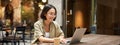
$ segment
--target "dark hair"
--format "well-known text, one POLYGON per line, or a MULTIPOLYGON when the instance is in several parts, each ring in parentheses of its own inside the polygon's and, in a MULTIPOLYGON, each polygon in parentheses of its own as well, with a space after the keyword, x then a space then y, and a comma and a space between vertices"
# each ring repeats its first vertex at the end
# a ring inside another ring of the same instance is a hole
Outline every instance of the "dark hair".
MULTIPOLYGON (((43 9, 40 16, 43 20, 47 20, 46 19, 45 13, 46 15, 48 11, 52 8, 54 8, 55 10, 55 14, 56 16, 57 12, 56 8, 52 5, 48 4, 46 4, 43 9)), ((53 20, 55 20, 57 18, 55 17, 53 20)))

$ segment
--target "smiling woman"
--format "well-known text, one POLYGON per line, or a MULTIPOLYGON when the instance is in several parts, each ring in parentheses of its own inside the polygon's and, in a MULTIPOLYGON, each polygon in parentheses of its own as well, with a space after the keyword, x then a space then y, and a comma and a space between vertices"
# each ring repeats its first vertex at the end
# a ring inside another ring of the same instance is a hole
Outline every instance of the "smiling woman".
POLYGON ((56 8, 52 5, 50 4, 46 4, 43 9, 40 15, 41 19, 40 19, 36 22, 34 24, 35 31, 34 32, 34 37, 32 38, 34 38, 32 42, 32 44, 36 43, 37 42, 50 42, 48 43, 53 42, 54 42, 54 38, 59 38, 60 40, 60 42, 65 42, 64 35, 63 31, 61 29, 59 24, 55 22, 57 12, 56 8))

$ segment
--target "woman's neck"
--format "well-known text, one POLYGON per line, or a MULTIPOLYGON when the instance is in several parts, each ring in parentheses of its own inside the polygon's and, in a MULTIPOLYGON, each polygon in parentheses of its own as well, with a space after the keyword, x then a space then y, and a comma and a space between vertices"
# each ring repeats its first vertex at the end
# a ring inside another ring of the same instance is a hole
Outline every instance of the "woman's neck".
POLYGON ((44 20, 44 24, 45 26, 49 26, 51 22, 50 22, 46 20, 44 20))
POLYGON ((49 32, 50 30, 50 23, 52 23, 46 20, 44 20, 44 28, 46 32, 49 32))

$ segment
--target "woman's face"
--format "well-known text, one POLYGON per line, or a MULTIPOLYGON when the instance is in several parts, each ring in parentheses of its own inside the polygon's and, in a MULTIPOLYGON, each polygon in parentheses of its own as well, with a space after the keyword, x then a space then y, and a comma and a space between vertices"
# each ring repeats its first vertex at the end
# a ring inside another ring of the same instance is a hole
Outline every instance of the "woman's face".
POLYGON ((55 13, 56 13, 54 8, 51 8, 47 13, 45 16, 46 16, 46 20, 50 21, 51 23, 56 16, 55 13))

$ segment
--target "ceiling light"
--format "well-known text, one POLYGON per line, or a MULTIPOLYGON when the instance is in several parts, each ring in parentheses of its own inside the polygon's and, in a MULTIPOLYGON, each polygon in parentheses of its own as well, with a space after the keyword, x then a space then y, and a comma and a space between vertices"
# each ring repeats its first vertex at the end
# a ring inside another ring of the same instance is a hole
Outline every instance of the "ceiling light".
POLYGON ((48 1, 46 0, 42 0, 42 2, 46 3, 48 1))

